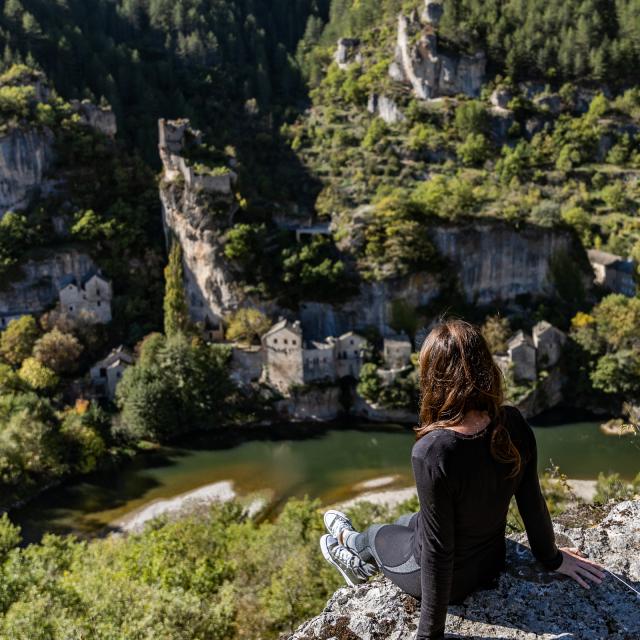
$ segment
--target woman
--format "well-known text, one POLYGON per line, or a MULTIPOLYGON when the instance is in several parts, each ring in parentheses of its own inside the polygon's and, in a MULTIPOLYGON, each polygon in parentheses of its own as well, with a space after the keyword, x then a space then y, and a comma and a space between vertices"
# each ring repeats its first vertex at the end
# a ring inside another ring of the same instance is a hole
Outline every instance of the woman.
POLYGON ((393 524, 374 525, 359 534, 344 514, 332 509, 323 516, 329 533, 321 538, 321 548, 326 559, 338 569, 350 585, 363 582, 379 570, 406 592, 421 600, 420 619, 416 639, 444 638, 447 604, 460 602, 475 589, 493 586, 505 564, 505 528, 510 499, 514 496, 525 527, 533 555, 546 568, 571 576, 583 587, 589 588, 587 581, 600 582, 604 577, 599 565, 580 556, 577 549, 557 548, 549 513, 538 482, 536 441, 532 430, 516 408, 503 405, 502 376, 478 327, 460 320, 450 320, 435 327, 426 338, 419 355, 420 377, 420 425, 416 428, 417 440, 412 449, 412 463, 420 506, 419 512, 401 518, 393 524))

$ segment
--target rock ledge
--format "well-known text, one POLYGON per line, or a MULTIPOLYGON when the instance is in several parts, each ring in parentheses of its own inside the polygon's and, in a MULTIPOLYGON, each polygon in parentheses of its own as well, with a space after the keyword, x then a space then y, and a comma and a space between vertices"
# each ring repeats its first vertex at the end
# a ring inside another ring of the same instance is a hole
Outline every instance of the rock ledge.
MULTIPOLYGON (((572 580, 558 574, 546 572, 535 562, 526 544, 526 535, 508 537, 506 571, 501 575, 497 589, 479 591, 468 597, 463 604, 449 607, 447 619, 447 638, 474 639, 496 639, 631 640, 640 638, 640 599, 612 576, 587 591, 572 580)), ((419 614, 419 603, 403 593, 385 578, 352 588, 341 588, 333 595, 320 615, 302 625, 288 640, 409 640, 414 638, 419 614)), ((640 500, 622 502, 612 507, 607 516, 595 526, 574 528, 554 523, 559 546, 577 546, 591 558, 603 564, 636 588, 640 590, 640 500)))

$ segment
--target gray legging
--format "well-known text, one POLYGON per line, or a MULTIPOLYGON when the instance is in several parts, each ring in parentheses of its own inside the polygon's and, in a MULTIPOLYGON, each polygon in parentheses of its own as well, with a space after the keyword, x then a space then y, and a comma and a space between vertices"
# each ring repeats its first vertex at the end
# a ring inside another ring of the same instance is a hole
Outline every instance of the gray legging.
POLYGON ((391 524, 378 524, 372 525, 354 538, 353 544, 358 555, 363 561, 376 564, 387 577, 404 591, 419 599, 421 595, 420 568, 413 554, 413 547, 414 529, 412 521, 419 513, 404 514, 391 524))

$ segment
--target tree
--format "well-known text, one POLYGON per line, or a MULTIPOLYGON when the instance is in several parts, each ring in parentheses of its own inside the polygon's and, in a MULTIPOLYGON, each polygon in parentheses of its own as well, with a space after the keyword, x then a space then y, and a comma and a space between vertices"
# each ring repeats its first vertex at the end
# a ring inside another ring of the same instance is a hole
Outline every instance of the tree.
POLYGON ((48 390, 54 388, 58 383, 59 379, 55 372, 47 367, 34 357, 29 357, 23 361, 22 365, 18 373, 19 377, 31 387, 36 390, 48 390))
POLYGON ((19 366, 31 353, 39 334, 39 331, 35 320, 30 314, 14 320, 10 321, 0 337, 0 353, 7 362, 15 366, 19 366))
POLYGON ((69 373, 78 368, 78 359, 84 348, 73 334, 64 333, 55 327, 36 341, 33 351, 34 357, 44 365, 53 371, 58 374, 69 373))
POLYGON ((260 337, 270 328, 271 323, 267 316, 259 310, 254 308, 241 308, 235 313, 231 315, 228 321, 226 333, 226 338, 231 341, 236 341, 246 344, 251 344, 259 341, 260 337))
POLYGON ((510 324, 508 318, 497 315, 492 315, 487 317, 481 328, 482 334, 487 342, 490 350, 493 354, 506 352, 507 348, 507 342, 511 334, 510 324))
POLYGON ((164 325, 166 337, 171 337, 179 333, 186 333, 190 327, 188 307, 184 287, 182 257, 182 251, 180 243, 174 240, 170 251, 168 264, 165 269, 164 325))
POLYGON ((614 353, 606 354, 599 359, 590 377, 595 388, 611 394, 620 394, 632 398, 637 398, 640 391, 640 354, 632 350, 621 350, 614 353))
POLYGON ((457 146, 457 153, 462 163, 468 166, 479 166, 485 162, 489 153, 489 145, 485 136, 481 133, 469 133, 464 141, 457 146))
POLYGON ((487 112, 483 103, 475 100, 470 100, 459 105, 456 110, 455 115, 455 126, 460 139, 464 140, 473 134, 482 134, 486 131, 488 124, 487 112))
POLYGON ((366 363, 362 365, 359 376, 359 381, 357 387, 357 393, 370 403, 378 402, 383 386, 382 380, 377 372, 377 366, 373 363, 366 363))
POLYGON ((228 361, 231 350, 225 345, 206 344, 201 341, 191 341, 184 334, 178 333, 161 343, 154 343, 153 349, 145 353, 136 365, 127 369, 117 388, 116 399, 121 412, 121 434, 134 439, 145 438, 161 440, 195 428, 212 428, 219 427, 229 408, 227 404, 234 388, 228 376, 228 361))

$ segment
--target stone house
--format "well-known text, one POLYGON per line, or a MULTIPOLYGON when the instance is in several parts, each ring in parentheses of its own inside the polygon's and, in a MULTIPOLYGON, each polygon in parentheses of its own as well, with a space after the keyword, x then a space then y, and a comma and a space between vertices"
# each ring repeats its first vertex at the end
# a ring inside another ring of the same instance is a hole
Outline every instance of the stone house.
POLYGON ((112 350, 104 359, 94 364, 90 371, 90 378, 95 393, 99 396, 107 397, 112 400, 115 396, 116 388, 126 368, 134 364, 133 356, 121 345, 117 348, 112 350))
POLYGON ((261 339, 265 355, 264 361, 263 378, 267 383, 281 391, 287 391, 290 386, 304 384, 304 373, 302 339, 302 331, 299 321, 291 322, 285 319, 281 319, 264 334, 261 339))
POLYGON ((533 339, 522 331, 518 331, 508 342, 507 348, 508 358, 515 381, 520 382, 531 382, 535 381, 537 377, 536 358, 536 349, 533 342, 533 339))
POLYGON ((112 320, 111 310, 112 290, 111 283, 96 269, 92 269, 79 279, 72 275, 66 275, 59 281, 58 288, 60 310, 67 315, 78 318, 82 317, 96 323, 108 323, 112 320))
POLYGON ((412 351, 413 351, 411 342, 406 334, 402 333, 385 337, 383 338, 383 355, 385 363, 389 369, 400 369, 410 364, 412 351))
POLYGON ((300 321, 292 322, 282 319, 261 337, 264 353, 263 380, 284 393, 293 385, 301 385, 325 380, 333 381, 345 376, 358 377, 362 365, 366 339, 354 332, 348 332, 338 337, 331 336, 322 341, 304 341, 300 321))
POLYGON ((635 262, 630 259, 625 259, 620 256, 603 251, 591 249, 587 253, 595 275, 594 280, 595 282, 610 291, 632 297, 636 295, 636 285, 634 277, 635 267, 635 262))
POLYGON ((538 369, 545 368, 550 368, 556 366, 561 358, 564 345, 566 341, 566 334, 546 321, 540 321, 533 327, 532 334, 533 343, 536 350, 536 362, 538 369))
POLYGON ((367 340, 362 336, 352 331, 350 331, 334 339, 335 363, 337 378, 348 376, 358 378, 363 362, 363 357, 367 344, 367 340))

